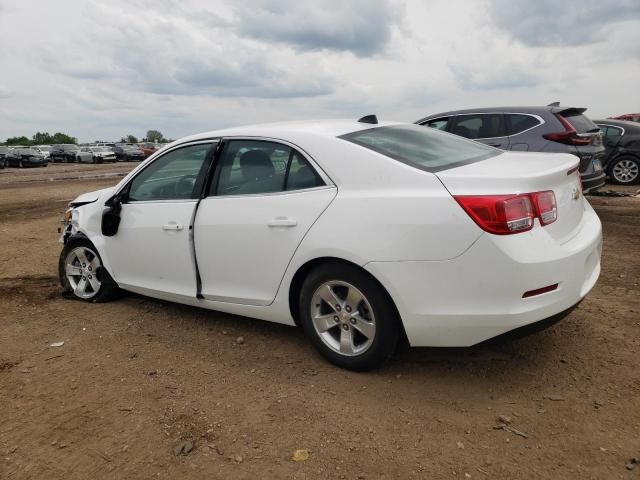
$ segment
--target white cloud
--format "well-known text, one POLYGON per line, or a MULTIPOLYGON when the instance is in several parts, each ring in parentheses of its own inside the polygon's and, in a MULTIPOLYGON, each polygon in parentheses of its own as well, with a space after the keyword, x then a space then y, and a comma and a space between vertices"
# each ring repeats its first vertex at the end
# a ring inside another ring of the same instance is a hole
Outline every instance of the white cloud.
POLYGON ((640 100, 637 80, 640 76, 640 31, 637 27, 637 0, 586 0, 582 2, 554 2, 553 8, 539 8, 540 2, 505 0, 368 0, 319 2, 287 0, 254 0, 246 3, 227 0, 114 0, 110 2, 70 0, 0 3, 0 63, 3 67, 0 89, 0 139, 43 131, 63 131, 85 140, 119 138, 129 132, 140 136, 153 127, 174 138, 224 126, 277 120, 364 115, 373 112, 382 117, 410 121, 435 112, 465 107, 516 104, 545 104, 555 100, 587 107, 593 117, 639 110, 640 100))

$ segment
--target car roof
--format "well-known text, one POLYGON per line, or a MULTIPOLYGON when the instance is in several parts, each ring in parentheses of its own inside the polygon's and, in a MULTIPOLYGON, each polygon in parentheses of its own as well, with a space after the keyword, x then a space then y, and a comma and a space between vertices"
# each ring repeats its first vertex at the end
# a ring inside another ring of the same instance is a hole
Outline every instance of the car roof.
POLYGON ((620 120, 610 119, 606 119, 602 120, 599 119, 595 120, 591 120, 596 124, 604 124, 622 127, 622 128, 634 130, 640 130, 640 123, 631 121, 620 120))
POLYGON ((242 126, 205 132, 180 139, 177 143, 227 136, 239 136, 262 137, 281 139, 285 139, 298 136, 311 136, 333 138, 350 133, 377 127, 397 125, 401 122, 381 121, 376 124, 364 123, 351 119, 329 119, 327 120, 316 120, 270 123, 242 126))
POLYGON ((502 112, 509 113, 520 113, 535 114, 539 115, 549 113, 556 113, 574 110, 583 113, 587 109, 580 107, 548 105, 546 106, 502 106, 490 107, 470 108, 457 110, 453 110, 431 114, 424 117, 414 123, 419 123, 426 120, 451 115, 465 114, 502 112))

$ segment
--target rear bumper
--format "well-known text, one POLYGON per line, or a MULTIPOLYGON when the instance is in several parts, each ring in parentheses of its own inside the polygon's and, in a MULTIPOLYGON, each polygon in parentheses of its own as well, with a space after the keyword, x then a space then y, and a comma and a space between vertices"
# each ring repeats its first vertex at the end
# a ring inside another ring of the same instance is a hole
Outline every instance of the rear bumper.
POLYGON ((555 242, 542 227, 522 234, 509 236, 482 235, 462 256, 446 261, 387 262, 370 262, 364 267, 387 288, 399 311, 411 346, 470 346, 513 330, 555 316, 579 303, 595 284, 599 275, 602 236, 600 221, 591 207, 585 202, 585 211, 580 230, 569 240, 562 244, 555 242), (524 292, 558 283, 557 290, 522 299, 524 292))
POLYGON ((581 175, 581 180, 584 193, 588 193, 604 186, 606 179, 606 175, 604 171, 602 171, 593 174, 581 175))

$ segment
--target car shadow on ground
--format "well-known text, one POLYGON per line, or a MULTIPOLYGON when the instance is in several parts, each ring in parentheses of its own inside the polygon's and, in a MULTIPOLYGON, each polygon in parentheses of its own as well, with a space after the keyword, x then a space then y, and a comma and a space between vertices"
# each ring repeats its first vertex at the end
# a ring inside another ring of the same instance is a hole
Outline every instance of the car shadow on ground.
MULTIPOLYGON (((513 374, 513 386, 520 384, 515 377, 522 374, 533 377, 553 366, 563 357, 572 357, 575 352, 571 343, 565 343, 557 337, 569 338, 562 333, 563 325, 580 312, 575 312, 558 325, 550 325, 542 331, 528 331, 510 332, 472 347, 409 347, 406 341, 401 341, 395 354, 386 365, 374 372, 375 377, 390 378, 400 373, 420 376, 420 372, 427 374, 450 372, 455 376, 473 377, 480 374, 484 377, 503 377, 513 374)), ((261 345, 254 341, 247 348, 247 356, 271 355, 321 370, 346 372, 323 359, 314 349, 301 328, 264 321, 256 319, 158 300, 127 292, 122 300, 135 306, 148 305, 159 306, 170 313, 170 317, 181 320, 181 325, 205 331, 247 339, 258 339, 261 345)), ((167 337, 165 341, 180 342, 180 336, 167 337)), ((357 376, 364 374, 354 372, 347 372, 357 376)))

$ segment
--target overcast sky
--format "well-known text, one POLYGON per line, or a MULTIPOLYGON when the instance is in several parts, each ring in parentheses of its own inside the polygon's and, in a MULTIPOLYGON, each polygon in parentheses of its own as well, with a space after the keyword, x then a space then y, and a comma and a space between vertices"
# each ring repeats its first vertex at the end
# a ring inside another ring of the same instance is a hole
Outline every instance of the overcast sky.
POLYGON ((502 105, 541 105, 560 100, 562 104, 587 107, 592 118, 640 111, 640 0, 209 0, 0 0, 0 139, 43 131, 69 133, 84 141, 117 139, 129 133, 140 137, 153 128, 172 138, 232 125, 310 118, 358 117, 373 112, 386 119, 414 121, 423 116, 450 109, 502 105))

